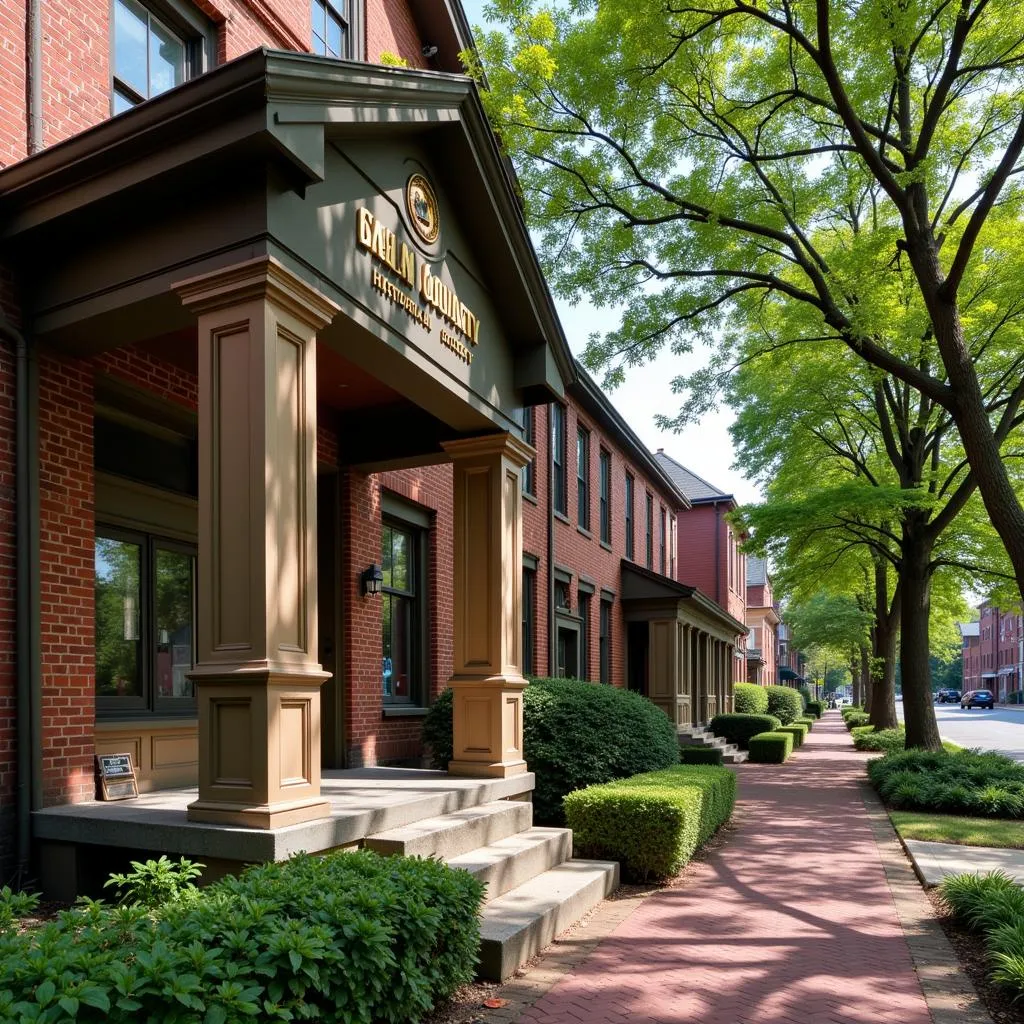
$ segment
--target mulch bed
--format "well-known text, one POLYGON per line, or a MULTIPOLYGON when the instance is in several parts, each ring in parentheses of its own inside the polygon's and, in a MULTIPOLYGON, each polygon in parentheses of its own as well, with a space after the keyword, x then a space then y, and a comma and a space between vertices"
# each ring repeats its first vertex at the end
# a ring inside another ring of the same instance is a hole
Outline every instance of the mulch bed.
POLYGON ((978 933, 969 931, 952 918, 934 889, 925 890, 937 919, 959 960, 964 973, 968 975, 994 1024, 1024 1024, 1024 1001, 1015 1003, 1007 990, 991 982, 988 976, 989 963, 983 939, 978 933))

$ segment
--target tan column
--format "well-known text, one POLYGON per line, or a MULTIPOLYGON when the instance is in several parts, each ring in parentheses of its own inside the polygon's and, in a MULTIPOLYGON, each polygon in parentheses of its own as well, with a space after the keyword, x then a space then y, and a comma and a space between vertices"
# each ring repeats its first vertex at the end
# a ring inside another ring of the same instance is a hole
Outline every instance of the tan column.
POLYGON ((534 449, 508 433, 447 442, 444 447, 454 464, 454 591, 453 748, 449 771, 455 775, 505 777, 527 771, 523 756, 522 693, 527 684, 522 674, 521 627, 522 545, 521 468, 533 457, 534 449))
POLYGON ((199 489, 198 660, 194 670, 199 710, 199 798, 188 807, 189 820, 273 829, 328 815, 331 807, 320 795, 320 687, 327 675, 317 661, 316 506, 316 332, 330 321, 339 307, 272 260, 264 257, 176 284, 182 302, 198 316, 199 360, 199 489))

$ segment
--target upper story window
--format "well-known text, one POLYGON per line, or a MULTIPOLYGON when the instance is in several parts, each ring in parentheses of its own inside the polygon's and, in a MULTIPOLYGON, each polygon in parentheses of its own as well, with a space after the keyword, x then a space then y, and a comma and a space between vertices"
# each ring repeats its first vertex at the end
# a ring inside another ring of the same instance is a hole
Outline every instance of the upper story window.
POLYGON ((662 506, 660 510, 659 551, 660 573, 665 576, 667 566, 667 514, 666 509, 662 506))
POLYGON ((625 476, 625 509, 624 513, 625 527, 625 554, 628 559, 634 560, 635 556, 634 529, 634 478, 627 472, 625 476))
MULTIPOLYGON (((536 474, 535 459, 531 459, 522 469, 522 484, 523 494, 536 495, 536 474)), ((535 408, 528 407, 523 410, 523 440, 531 446, 535 446, 535 408)))
POLYGON ((590 438, 589 432, 580 426, 577 432, 577 469, 578 525, 585 530, 589 530, 590 526, 589 452, 590 438))
POLYGON ((554 402, 551 406, 552 422, 551 431, 553 482, 553 502, 555 511, 567 515, 566 445, 566 412, 564 406, 554 402))
POLYGON ((603 544, 611 544, 611 455, 606 449, 600 449, 600 477, 599 482, 600 494, 599 498, 600 504, 600 539, 603 544))
POLYGON ((311 0, 312 38, 312 49, 314 53, 335 58, 348 58, 354 56, 352 49, 352 22, 350 6, 350 0, 311 0))
POLYGON ((646 495, 645 551, 645 564, 648 569, 653 569, 654 545, 653 537, 654 525, 654 500, 652 495, 649 491, 646 495))
POLYGON ((112 26, 112 113, 118 114, 171 89, 200 74, 212 63, 213 28, 197 12, 178 0, 164 0, 146 5, 135 0, 114 0, 112 26))

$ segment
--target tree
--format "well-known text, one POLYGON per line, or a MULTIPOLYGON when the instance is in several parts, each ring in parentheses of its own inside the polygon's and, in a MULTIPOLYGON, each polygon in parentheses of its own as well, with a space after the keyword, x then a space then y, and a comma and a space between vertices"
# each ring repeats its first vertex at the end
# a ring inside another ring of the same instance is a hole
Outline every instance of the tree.
MULTIPOLYGON (((1024 346, 1019 343, 1024 301, 1017 286, 1024 262, 1019 221, 1024 193, 1016 177, 1024 168, 1024 20, 1011 0, 853 0, 843 6, 823 0, 673 0, 662 5, 608 0, 538 13, 533 0, 498 0, 487 11, 506 31, 485 34, 474 73, 486 68, 489 113, 518 167, 531 223, 556 292, 623 308, 620 326, 590 340, 587 361, 607 368, 611 383, 666 344, 681 353, 702 339, 717 349, 707 370, 674 383, 690 400, 674 423, 700 415, 734 363, 740 342, 760 333, 764 352, 779 346, 829 344, 846 349, 954 424, 987 513, 1008 551, 1018 587, 1024 593, 1024 510, 1003 456, 1022 418, 1024 346), (801 333, 781 335, 761 326, 782 308, 801 311, 801 333), (904 289, 893 322, 894 267, 904 289)), ((906 606, 927 602, 926 554, 908 557, 906 606)), ((901 527, 912 541, 929 527, 910 516, 901 527)))

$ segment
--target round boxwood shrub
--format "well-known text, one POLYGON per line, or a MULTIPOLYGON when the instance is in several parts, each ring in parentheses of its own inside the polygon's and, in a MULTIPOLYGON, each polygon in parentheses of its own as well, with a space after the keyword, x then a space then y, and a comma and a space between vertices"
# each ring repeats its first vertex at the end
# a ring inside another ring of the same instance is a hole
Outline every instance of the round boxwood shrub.
POLYGON ((727 742, 736 744, 742 749, 746 749, 751 736, 761 732, 772 731, 782 723, 775 717, 765 714, 722 714, 714 717, 709 724, 709 729, 714 735, 725 738, 727 742))
POLYGON ((798 691, 788 686, 772 685, 765 688, 768 696, 768 713, 778 718, 782 724, 789 724, 804 714, 803 701, 798 691))
MULTIPOLYGON (((544 825, 563 825, 562 800, 567 793, 589 786, 679 764, 680 751, 676 729, 664 713, 645 697, 627 690, 577 680, 540 678, 532 680, 523 695, 524 759, 537 777, 533 797, 535 822, 544 825)), ((452 757, 452 692, 446 689, 433 704, 424 722, 423 740, 431 746, 433 767, 444 770, 452 757)))
POLYGON ((718 747, 686 746, 681 748, 679 761, 683 764, 702 764, 721 765, 723 761, 723 750, 718 747))
POLYGON ((780 764, 786 761, 792 752, 793 748, 793 737, 791 733, 773 731, 759 734, 751 738, 749 745, 749 758, 751 762, 780 764))
POLYGON ((768 697, 766 688, 755 684, 736 682, 734 686, 734 711, 739 714, 768 714, 768 697))

